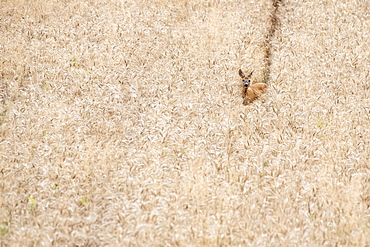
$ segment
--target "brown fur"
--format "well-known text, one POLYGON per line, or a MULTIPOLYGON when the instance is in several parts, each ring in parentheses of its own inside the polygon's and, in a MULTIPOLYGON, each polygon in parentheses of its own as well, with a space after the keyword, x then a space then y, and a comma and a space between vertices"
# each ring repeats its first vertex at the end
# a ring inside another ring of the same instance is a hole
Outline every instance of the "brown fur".
POLYGON ((243 104, 246 105, 253 102, 253 101, 257 99, 262 95, 267 92, 268 86, 267 84, 263 83, 258 83, 250 84, 250 77, 252 76, 253 72, 253 71, 247 76, 245 76, 245 75, 241 69, 239 69, 239 74, 242 79, 244 84, 243 91, 242 90, 244 99, 243 104))

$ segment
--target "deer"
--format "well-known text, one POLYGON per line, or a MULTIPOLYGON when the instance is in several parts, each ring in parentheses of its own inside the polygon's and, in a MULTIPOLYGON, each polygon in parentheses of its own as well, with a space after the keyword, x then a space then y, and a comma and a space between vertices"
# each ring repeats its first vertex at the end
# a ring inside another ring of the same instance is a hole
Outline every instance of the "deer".
POLYGON ((243 96, 244 100, 242 104, 247 105, 251 103, 262 95, 267 92, 268 86, 266 83, 256 83, 250 84, 251 80, 250 79, 254 71, 254 70, 249 74, 246 77, 244 73, 240 68, 239 70, 239 74, 242 79, 244 86, 242 93, 243 91, 243 96))

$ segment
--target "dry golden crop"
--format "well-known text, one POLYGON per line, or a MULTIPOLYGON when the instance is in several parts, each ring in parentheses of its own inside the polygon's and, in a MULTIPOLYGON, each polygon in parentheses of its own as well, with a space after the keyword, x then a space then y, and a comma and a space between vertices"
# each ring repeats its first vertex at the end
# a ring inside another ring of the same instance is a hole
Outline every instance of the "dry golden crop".
POLYGON ((366 0, 270 0, 188 0, 62 0, 1 0, 0 9, 0 246, 370 246, 370 2, 366 0), (263 99, 244 106, 240 91, 243 86, 238 74, 240 68, 254 72, 252 82, 267 82, 269 89, 263 99))

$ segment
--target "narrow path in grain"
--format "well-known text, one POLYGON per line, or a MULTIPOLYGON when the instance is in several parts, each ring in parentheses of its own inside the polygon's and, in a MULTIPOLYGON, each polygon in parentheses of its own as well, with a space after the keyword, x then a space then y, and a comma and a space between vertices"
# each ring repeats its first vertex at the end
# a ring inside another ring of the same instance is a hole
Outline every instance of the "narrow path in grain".
POLYGON ((282 0, 272 0, 272 8, 270 20, 270 26, 268 32, 266 36, 266 43, 265 45, 266 49, 265 58, 264 56, 265 64, 264 79, 263 83, 268 83, 270 79, 272 59, 272 42, 275 36, 276 31, 280 26, 279 12, 279 8, 282 4, 282 0))

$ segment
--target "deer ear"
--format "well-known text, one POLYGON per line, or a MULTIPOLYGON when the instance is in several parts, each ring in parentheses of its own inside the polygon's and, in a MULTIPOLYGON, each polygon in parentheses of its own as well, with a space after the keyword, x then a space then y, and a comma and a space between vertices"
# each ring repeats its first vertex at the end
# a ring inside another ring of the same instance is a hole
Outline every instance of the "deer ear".
POLYGON ((252 76, 252 75, 254 71, 254 70, 246 77, 249 78, 252 76))
POLYGON ((239 74, 241 78, 245 78, 245 75, 241 69, 239 69, 239 74))

